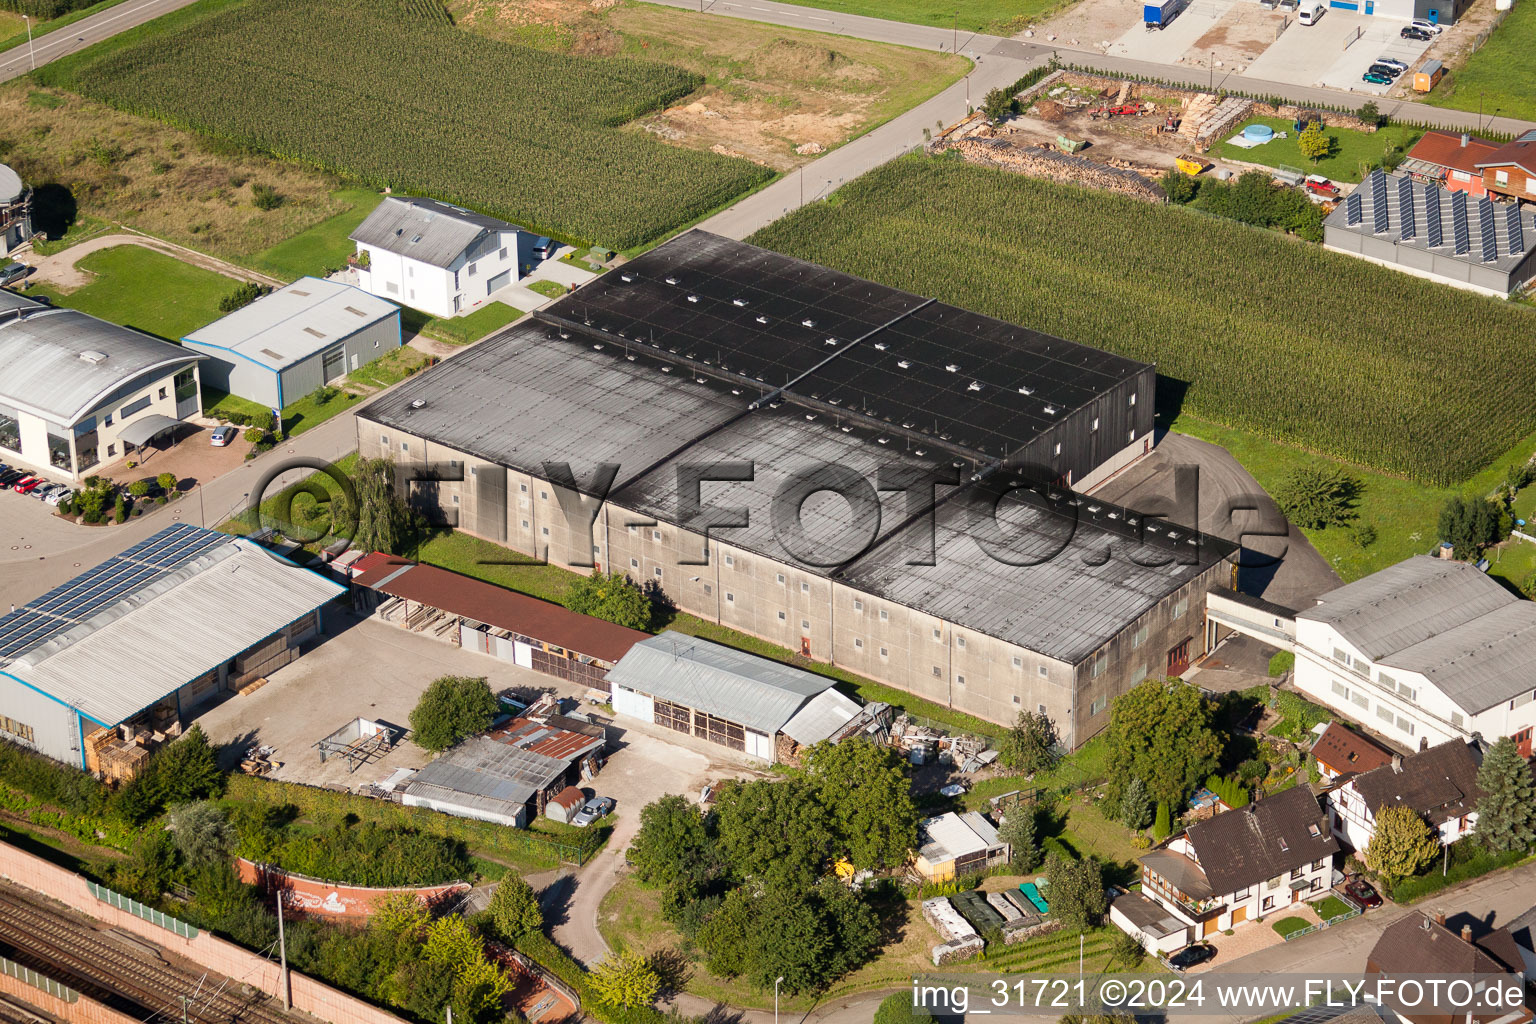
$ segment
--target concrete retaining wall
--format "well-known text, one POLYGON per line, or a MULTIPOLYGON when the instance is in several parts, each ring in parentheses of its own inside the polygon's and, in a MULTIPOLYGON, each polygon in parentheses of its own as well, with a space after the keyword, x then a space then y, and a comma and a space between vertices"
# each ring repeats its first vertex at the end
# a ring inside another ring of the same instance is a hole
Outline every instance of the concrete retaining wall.
POLYGON ((341 885, 286 872, 270 866, 257 864, 243 858, 235 858, 235 868, 242 883, 254 885, 259 884, 265 891, 282 890, 285 911, 322 918, 364 921, 371 917, 383 900, 396 893, 412 893, 424 900, 430 907, 472 888, 462 881, 427 887, 378 888, 341 885))
MULTIPOLYGON (((280 999, 280 970, 278 964, 201 930, 193 939, 187 939, 95 898, 87 887, 85 879, 12 846, 0 842, 0 877, 46 895, 111 927, 125 930, 208 968, 280 999)), ((403 1024, 398 1017, 304 975, 291 971, 289 979, 293 1007, 333 1024, 403 1024)), ((127 1024, 119 1017, 90 1019, 85 1024, 127 1024)))
POLYGON ((77 993, 75 999, 67 1000, 46 992, 8 974, 0 973, 0 995, 12 997, 60 1020, 78 1024, 140 1024, 137 1018, 129 1016, 109 1007, 86 995, 77 993))

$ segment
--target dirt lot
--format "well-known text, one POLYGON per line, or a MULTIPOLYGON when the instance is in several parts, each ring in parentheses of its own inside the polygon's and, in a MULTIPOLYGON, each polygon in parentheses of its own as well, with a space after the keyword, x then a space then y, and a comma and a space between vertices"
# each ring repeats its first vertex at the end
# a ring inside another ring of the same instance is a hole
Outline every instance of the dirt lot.
POLYGON ((921 101, 964 73, 970 64, 960 57, 721 18, 702 19, 677 9, 607 0, 451 0, 449 5, 458 24, 469 30, 520 44, 569 53, 607 56, 622 55, 663 61, 704 75, 706 84, 673 108, 640 119, 630 130, 649 132, 677 145, 744 157, 781 171, 795 167, 921 101))

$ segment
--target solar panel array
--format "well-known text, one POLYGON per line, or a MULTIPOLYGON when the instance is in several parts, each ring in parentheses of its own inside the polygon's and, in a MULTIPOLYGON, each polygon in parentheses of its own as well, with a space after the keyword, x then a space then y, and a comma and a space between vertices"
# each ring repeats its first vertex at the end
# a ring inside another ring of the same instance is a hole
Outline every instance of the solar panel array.
POLYGON ((1463 192, 1456 192, 1451 194, 1454 246, 1454 252, 1459 255, 1468 253, 1470 249, 1470 238, 1467 205, 1467 195, 1463 192))
POLYGON ((1360 192, 1353 192, 1346 198, 1346 213, 1348 225, 1352 226, 1361 224, 1363 220, 1363 200, 1360 192))
POLYGON ((1427 242, 1430 247, 1438 247, 1443 245, 1443 227, 1441 218, 1440 199, 1440 191, 1437 185, 1427 183, 1424 188, 1427 228, 1427 242))
POLYGON ((1413 184, 1411 179, 1405 176, 1398 179, 1398 195, 1400 230, 1400 236, 1404 239, 1410 239, 1416 236, 1416 214, 1413 191, 1413 184))
POLYGON ((561 329, 688 365, 695 377, 719 378, 829 413, 861 419, 877 429, 900 429, 998 459, 1017 451, 1072 412, 1149 368, 1141 363, 708 233, 695 230, 646 254, 536 314, 561 329))
POLYGON ((1492 262, 1498 258, 1498 253, 1494 204, 1485 196, 1480 199, 1478 204, 1480 256, 1484 262, 1492 262))
POLYGON ((1506 239, 1506 253, 1511 256, 1519 255, 1524 252, 1523 225, 1520 206, 1516 204, 1507 208, 1505 213, 1507 230, 1506 239))
POLYGON ((27 605, 0 618, 0 659, 13 658, 33 649, 185 565, 214 547, 231 541, 227 534, 179 523, 156 534, 48 592, 27 605))
POLYGON ((1372 172, 1370 180, 1373 220, 1373 230, 1378 233, 1387 232, 1390 226, 1388 200, 1388 190, 1385 174, 1379 170, 1372 172))

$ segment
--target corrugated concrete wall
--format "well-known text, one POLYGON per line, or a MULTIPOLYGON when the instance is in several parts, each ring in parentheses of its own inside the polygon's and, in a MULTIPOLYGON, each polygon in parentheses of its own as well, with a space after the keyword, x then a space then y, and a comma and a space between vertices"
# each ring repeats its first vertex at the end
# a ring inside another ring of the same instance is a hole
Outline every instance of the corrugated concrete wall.
POLYGON ((140 1024, 137 1018, 129 1016, 107 1006, 83 994, 78 994, 74 1002, 60 998, 4 973, 0 973, 0 995, 10 996, 60 1020, 76 1024, 140 1024))
MULTIPOLYGON (((201 930, 194 939, 185 939, 128 912, 117 909, 93 897, 83 878, 7 844, 0 843, 0 875, 19 885, 44 894, 112 927, 123 929, 237 981, 246 983, 274 996, 279 996, 279 965, 241 947, 201 930)), ((290 971, 290 984, 293 1007, 333 1024, 403 1024, 400 1018, 304 975, 290 971)), ((98 1024, 124 1024, 119 1020, 102 1020, 98 1024)))

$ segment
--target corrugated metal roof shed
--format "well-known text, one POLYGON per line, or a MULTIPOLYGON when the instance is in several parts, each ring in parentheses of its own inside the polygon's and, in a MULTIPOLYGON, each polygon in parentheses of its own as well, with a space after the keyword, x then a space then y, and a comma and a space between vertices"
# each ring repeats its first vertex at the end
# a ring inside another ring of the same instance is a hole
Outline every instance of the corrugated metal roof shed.
POLYGON ((988 842, 974 831, 959 814, 951 812, 919 822, 918 854, 931 865, 944 864, 966 855, 984 852, 988 847, 988 842))
POLYGON ((720 717, 771 736, 777 733, 808 700, 832 686, 829 679, 753 655, 671 630, 634 645, 608 674, 609 682, 720 717))
POLYGON ((573 761, 602 749, 604 741, 603 737, 574 732, 534 720, 519 718, 487 734, 492 740, 569 764, 573 761))
POLYGON ((349 237, 356 242, 375 247, 435 266, 449 268, 484 236, 520 230, 518 226, 457 206, 428 198, 391 196, 383 200, 349 237))
POLYGON ((404 795, 446 802, 512 816, 538 793, 561 778, 567 769, 566 761, 505 744, 485 736, 471 738, 422 768, 404 789, 404 795))
POLYGON ((834 688, 828 688, 813 698, 783 726, 781 731, 802 746, 809 746, 826 739, 859 714, 860 704, 834 688))
POLYGON ((0 380, 0 401, 65 426, 74 424, 110 393, 153 371, 165 375, 206 356, 73 310, 45 308, 0 320, 0 366, 7 368, 0 380))
POLYGON ((354 287, 333 281, 305 277, 269 294, 232 313, 187 335, 182 341, 228 351, 274 370, 282 370, 339 342, 353 334, 399 313, 398 306, 354 287))
POLYGON ((1321 596, 1317 606, 1297 614, 1298 619, 1322 622, 1334 627, 1343 638, 1376 664, 1421 673, 1471 715, 1533 689, 1530 666, 1536 663, 1536 603, 1520 599, 1475 567, 1462 562, 1418 555, 1321 596))
POLYGON ((189 563, 166 574, 5 665, 3 672, 73 707, 106 726, 120 723, 311 612, 345 590, 343 585, 282 560, 251 541, 233 538, 205 551, 189 563))

